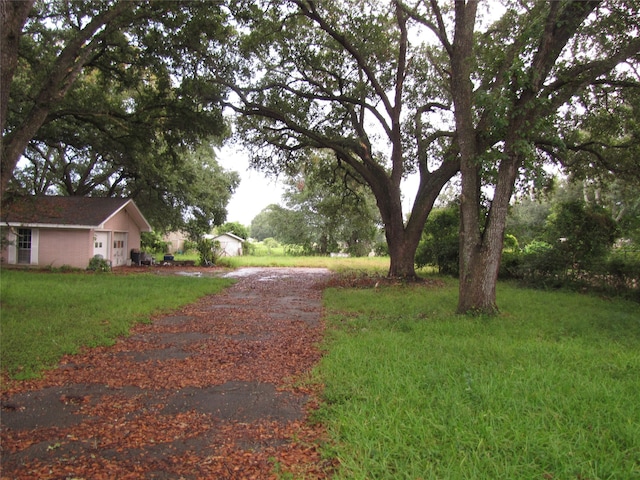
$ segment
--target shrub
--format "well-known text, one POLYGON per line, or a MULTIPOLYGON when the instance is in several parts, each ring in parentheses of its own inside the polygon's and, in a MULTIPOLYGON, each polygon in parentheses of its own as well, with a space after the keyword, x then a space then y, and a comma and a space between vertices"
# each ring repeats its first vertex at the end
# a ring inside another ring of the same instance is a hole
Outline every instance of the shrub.
POLYGON ((157 232, 141 232, 141 249, 144 251, 160 253, 164 253, 168 251, 169 243, 162 240, 162 236, 157 232))
POLYGON ((457 276, 459 271, 459 230, 460 218, 458 205, 453 204, 445 208, 434 210, 427 222, 424 230, 423 237, 419 245, 416 253, 415 262, 419 268, 429 265, 436 265, 440 273, 457 276))
POLYGON ((523 256, 520 251, 503 250, 500 266, 499 277, 503 279, 521 278, 522 274, 522 264, 523 256))
POLYGON ((347 247, 346 251, 350 256, 357 257, 364 257, 368 255, 371 249, 369 242, 363 241, 357 241, 352 243, 347 247))
POLYGON ((295 256, 302 256, 308 254, 310 254, 305 250, 304 246, 292 244, 286 244, 288 245, 284 245, 284 251, 286 255, 295 256))
POLYGON ((587 205, 579 200, 557 204, 548 219, 548 223, 545 230, 548 241, 561 257, 569 259, 570 264, 584 268, 591 262, 602 259, 608 254, 615 240, 617 231, 615 222, 607 211, 597 206, 587 205))
POLYGON ((270 249, 271 248, 279 248, 281 245, 277 240, 271 237, 267 237, 263 241, 264 246, 270 249))
POLYGON ((514 235, 508 234, 507 233, 504 237, 504 242, 503 246, 504 250, 513 251, 518 251, 519 249, 519 243, 517 239, 514 235))
POLYGON ((101 256, 96 254, 90 261, 87 270, 91 271, 102 272, 107 272, 111 270, 110 263, 101 256))
POLYGON ((255 255, 256 251, 256 247, 255 243, 246 240, 243 244, 242 253, 244 255, 255 255))
POLYGON ((221 249, 220 242, 216 240, 201 238, 197 243, 197 249, 199 256, 200 265, 215 265, 217 262, 221 254, 221 249))
POLYGON ((375 255, 380 257, 384 257, 389 255, 389 250, 387 242, 377 242, 374 248, 375 255))
POLYGON ((186 240, 185 239, 183 248, 184 252, 195 251, 197 251, 197 242, 195 242, 190 240, 186 240))

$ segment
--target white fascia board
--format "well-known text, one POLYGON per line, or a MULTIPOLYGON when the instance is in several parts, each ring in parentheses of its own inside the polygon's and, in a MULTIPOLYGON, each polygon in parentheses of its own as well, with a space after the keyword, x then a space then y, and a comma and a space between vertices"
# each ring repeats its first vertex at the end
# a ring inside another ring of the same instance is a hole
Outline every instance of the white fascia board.
POLYGON ((53 224, 39 223, 30 223, 12 222, 2 223, 2 226, 16 227, 21 228, 41 228, 64 229, 93 229, 100 228, 100 226, 82 225, 53 224))

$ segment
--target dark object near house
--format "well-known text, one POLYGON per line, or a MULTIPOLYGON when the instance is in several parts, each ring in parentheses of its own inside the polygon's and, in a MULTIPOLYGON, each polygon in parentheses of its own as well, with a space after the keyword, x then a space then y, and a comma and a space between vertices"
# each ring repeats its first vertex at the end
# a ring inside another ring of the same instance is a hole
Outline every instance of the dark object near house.
POLYGON ((151 265, 155 262, 152 255, 145 252, 141 253, 140 263, 143 265, 151 265))

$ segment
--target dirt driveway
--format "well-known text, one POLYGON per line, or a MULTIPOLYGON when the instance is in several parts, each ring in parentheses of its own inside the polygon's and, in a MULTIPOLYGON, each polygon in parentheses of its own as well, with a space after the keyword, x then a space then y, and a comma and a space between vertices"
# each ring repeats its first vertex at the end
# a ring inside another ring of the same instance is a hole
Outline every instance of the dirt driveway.
MULTIPOLYGON (((130 337, 121 339, 113 347, 92 349, 85 354, 67 357, 42 380, 23 383, 2 394, 2 479, 128 479, 252 479, 281 478, 291 472, 295 478, 327 478, 333 465, 320 457, 316 443, 323 438, 322 428, 307 421, 316 400, 312 389, 303 379, 320 357, 316 344, 322 337, 321 290, 331 274, 325 269, 247 268, 232 272, 239 282, 221 294, 210 296, 168 316, 155 318, 152 324, 135 326, 130 337)), ((193 270, 182 274, 198 275, 193 270)))

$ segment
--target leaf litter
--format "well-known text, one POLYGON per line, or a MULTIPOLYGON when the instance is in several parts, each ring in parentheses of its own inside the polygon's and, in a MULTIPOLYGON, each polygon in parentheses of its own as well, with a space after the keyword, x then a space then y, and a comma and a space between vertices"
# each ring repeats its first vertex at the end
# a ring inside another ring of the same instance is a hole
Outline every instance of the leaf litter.
POLYGON ((237 283, 222 293, 209 296, 178 311, 135 326, 128 337, 119 339, 113 346, 89 349, 80 354, 65 357, 57 368, 47 372, 41 380, 8 383, 1 395, 2 479, 52 478, 131 479, 274 479, 286 477, 313 479, 329 479, 336 461, 321 457, 320 444, 327 439, 322 426, 308 419, 318 402, 318 386, 302 381, 322 356, 318 345, 323 335, 321 292, 331 275, 324 269, 259 268, 236 272, 237 283))

